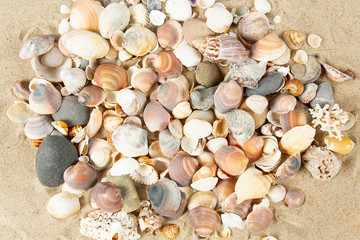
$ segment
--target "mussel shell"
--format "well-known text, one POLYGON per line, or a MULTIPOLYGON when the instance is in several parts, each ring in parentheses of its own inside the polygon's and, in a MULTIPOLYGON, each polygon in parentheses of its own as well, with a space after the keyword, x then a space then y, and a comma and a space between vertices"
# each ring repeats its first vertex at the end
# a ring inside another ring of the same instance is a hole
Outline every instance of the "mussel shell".
POLYGON ((265 207, 259 207, 254 210, 248 215, 247 220, 247 224, 246 226, 248 231, 252 233, 259 232, 265 230, 270 224, 273 218, 273 213, 269 208, 265 207))
POLYGON ((29 119, 25 125, 25 127, 24 131, 26 136, 31 139, 41 139, 48 136, 53 131, 53 127, 51 124, 51 119, 46 116, 42 115, 35 114, 29 119))
POLYGON ((146 106, 143 113, 143 117, 145 124, 149 130, 150 131, 152 132, 164 130, 168 125, 170 121, 170 115, 163 107, 159 102, 155 101, 150 101, 146 106))
POLYGON ((269 21, 267 17, 262 13, 258 12, 252 12, 242 17, 238 24, 239 34, 245 39, 249 41, 253 41, 254 42, 265 36, 267 34, 269 27, 269 21))
POLYGON ((143 56, 145 55, 155 48, 157 44, 157 40, 156 36, 153 32, 146 28, 141 26, 135 26, 128 29, 127 30, 124 35, 122 43, 123 47, 130 53, 136 56, 143 56))
POLYGON ((174 20, 167 20, 164 24, 158 27, 156 32, 158 40, 159 43, 161 47, 166 48, 172 48, 181 42, 181 41, 183 37, 183 32, 182 27, 180 23, 174 20))
POLYGON ((204 207, 199 207, 192 209, 189 213, 188 219, 191 226, 196 232, 200 237, 207 237, 209 236, 216 230, 220 227, 221 221, 219 214, 214 210, 210 208, 204 207))
POLYGON ((69 185, 72 188, 78 190, 86 190, 93 186, 95 183, 97 178, 97 174, 96 170, 89 164, 81 161, 77 163, 77 164, 70 167, 64 172, 64 179, 65 183, 69 185))
POLYGON ((184 187, 190 185, 193 175, 195 174, 199 167, 199 163, 197 159, 189 156, 182 153, 178 153, 171 161, 169 167, 169 174, 171 178, 181 186, 184 187))
POLYGON ((234 192, 226 198, 225 203, 225 209, 227 212, 234 213, 238 215, 243 219, 245 219, 252 210, 252 209, 254 202, 252 199, 246 200, 240 203, 241 204, 236 203, 237 199, 237 196, 235 192, 234 192))
POLYGON ((193 41, 196 40, 212 35, 214 35, 214 33, 207 27, 206 22, 200 19, 196 18, 190 18, 184 22, 183 27, 184 38, 186 41, 190 46, 194 46, 193 41))
POLYGON ((299 102, 298 101, 294 109, 294 110, 287 112, 289 113, 284 114, 280 114, 280 120, 281 126, 284 132, 285 133, 291 129, 298 126, 302 126, 307 124, 311 124, 312 118, 308 109, 305 105, 299 102))
POLYGON ((301 166, 301 157, 300 152, 296 152, 287 158, 278 168, 275 175, 277 179, 286 179, 294 175, 298 172, 301 166))
POLYGON ((219 86, 214 94, 214 103, 215 107, 219 112, 223 114, 228 112, 239 107, 243 98, 243 88, 238 85, 235 81, 231 80, 231 81, 221 84, 219 86))
POLYGON ((180 61, 178 60, 173 52, 168 50, 165 50, 160 52, 153 62, 153 66, 154 66, 159 75, 165 78, 175 78, 179 76, 182 72, 182 65, 180 61))
POLYGON ((94 77, 94 85, 98 86, 105 90, 106 91, 118 91, 124 88, 128 85, 129 79, 128 75, 125 69, 122 67, 115 64, 109 63, 104 63, 99 66, 96 69, 94 77))
POLYGON ((226 173, 233 176, 239 175, 244 171, 247 166, 249 160, 248 159, 245 155, 243 151, 238 148, 234 146, 228 146, 220 149, 215 153, 215 159, 217 166, 226 173))
POLYGON ((57 91, 54 87, 45 85, 46 84, 39 84, 30 95, 29 98, 29 104, 31 109, 35 112, 41 114, 50 114, 54 113, 58 111, 60 107, 62 102, 62 98, 60 92, 57 91))
POLYGON ((90 107, 93 107, 98 105, 105 101, 105 92, 99 87, 90 85, 84 88, 79 92, 78 96, 78 100, 80 104, 90 107))
POLYGON ((121 193, 121 190, 118 188, 113 184, 109 182, 98 182, 92 190, 92 195, 91 193, 92 198, 98 207, 102 210, 106 212, 111 212, 111 213, 120 211, 123 205, 123 201, 121 193))

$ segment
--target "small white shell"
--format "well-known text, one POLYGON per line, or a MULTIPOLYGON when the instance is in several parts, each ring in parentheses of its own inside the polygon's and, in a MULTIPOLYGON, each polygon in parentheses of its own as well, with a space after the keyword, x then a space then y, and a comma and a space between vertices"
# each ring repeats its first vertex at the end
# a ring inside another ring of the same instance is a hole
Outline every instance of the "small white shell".
POLYGON ((275 203, 282 201, 285 197, 286 193, 286 189, 285 188, 283 185, 273 185, 275 186, 271 186, 268 193, 268 196, 271 201, 275 203))
POLYGON ((210 191, 214 189, 218 181, 218 178, 216 177, 208 177, 196 181, 191 184, 190 186, 194 189, 198 191, 210 191))
POLYGON ((172 115, 177 119, 183 119, 189 117, 192 112, 192 110, 189 102, 181 102, 177 104, 172 111, 172 115))
POLYGON ((242 220, 240 216, 236 214, 232 213, 223 213, 225 214, 221 214, 221 219, 223 224, 228 227, 233 227, 243 229, 247 228, 246 227, 246 222, 242 220))
POLYGON ((91 111, 90 118, 87 125, 86 124, 85 130, 88 137, 90 138, 94 137, 101 127, 103 122, 102 113, 99 109, 95 108, 91 111))
POLYGON ((65 219, 70 217, 76 214, 80 209, 80 203, 79 198, 72 194, 68 192, 60 192, 52 197, 49 201, 47 205, 47 211, 54 217, 58 219, 65 219))
POLYGON ((300 64, 305 64, 307 63, 309 58, 307 53, 303 50, 299 50, 297 51, 296 52, 296 53, 294 57, 294 61, 300 64))
POLYGON ((160 26, 165 23, 164 22, 166 17, 166 15, 164 13, 158 10, 152 10, 149 15, 149 18, 152 24, 156 26, 160 26))
POLYGON ((185 136, 192 138, 198 138, 196 139, 204 138, 208 136, 212 133, 212 126, 209 122, 202 120, 197 119, 193 119, 186 123, 185 124, 183 130, 185 136))
POLYGON ((181 147, 184 151, 193 156, 198 156, 202 154, 205 147, 206 141, 205 137, 204 139, 189 138, 191 137, 184 136, 181 140, 181 147))
POLYGON ((34 114, 30 108, 29 104, 25 102, 21 101, 15 101, 13 105, 9 107, 6 113, 9 119, 14 122, 19 123, 24 123, 28 121, 31 117, 34 114))
POLYGON ((139 168, 140 165, 139 165, 138 161, 133 158, 121 158, 116 162, 110 170, 110 175, 113 176, 119 176, 132 173, 134 171, 139 168))
POLYGON ((123 111, 128 115, 136 115, 140 114, 146 102, 146 96, 141 92, 137 90, 132 90, 125 88, 126 89, 121 89, 117 94, 116 98, 118 103, 122 108, 123 111))
POLYGON ((144 26, 148 25, 149 21, 149 11, 145 5, 141 3, 135 5, 133 5, 129 7, 131 18, 132 21, 141 25, 144 26))
POLYGON ((197 3, 199 7, 205 9, 209 8, 214 5, 215 1, 216 0, 197 0, 197 3))
POLYGON ((72 28, 69 22, 69 19, 67 18, 63 19, 62 19, 59 24, 58 29, 59 34, 62 35, 72 30, 72 28))
POLYGON ((319 48, 321 44, 323 39, 318 35, 316 34, 311 34, 309 35, 307 40, 309 45, 313 48, 319 48))
POLYGON ((213 153, 215 154, 216 151, 223 147, 224 147, 228 146, 228 142, 226 138, 215 138, 210 140, 209 140, 207 144, 206 145, 207 149, 213 153))
POLYGON ((266 0, 255 0, 254 4, 255 8, 257 11, 265 14, 270 12, 271 11, 271 7, 270 3, 266 0))
POLYGON ((266 98, 266 97, 259 95, 252 95, 246 99, 246 104, 253 112, 257 114, 261 114, 264 112, 268 105, 268 101, 266 98))
POLYGON ((187 44, 181 46, 176 48, 173 52, 178 59, 180 60, 183 65, 189 68, 196 67, 201 61, 202 57, 199 51, 187 44))
POLYGON ((67 6, 63 4, 60 6, 60 13, 66 15, 71 13, 71 9, 67 6))
POLYGON ((65 87, 61 89, 61 92, 64 96, 77 93, 85 86, 87 80, 86 79, 85 71, 80 68, 66 68, 68 69, 63 69, 60 73, 60 77, 63 82, 65 86, 65 87))
POLYGON ((166 3, 165 8, 165 12, 169 15, 170 19, 173 19, 179 21, 184 21, 188 19, 192 16, 192 8, 190 2, 187 0, 168 0, 166 3))
POLYGON ((125 30, 129 23, 130 19, 130 12, 128 8, 123 4, 119 3, 111 3, 101 12, 99 20, 99 28, 101 35, 105 38, 109 38, 111 33, 115 31, 116 30, 121 30, 121 31, 125 30))
POLYGON ((228 30, 230 27, 233 21, 233 17, 232 15, 226 8, 222 3, 215 3, 213 6, 205 11, 205 15, 207 19, 206 21, 206 25, 213 31, 217 33, 222 33, 228 30))

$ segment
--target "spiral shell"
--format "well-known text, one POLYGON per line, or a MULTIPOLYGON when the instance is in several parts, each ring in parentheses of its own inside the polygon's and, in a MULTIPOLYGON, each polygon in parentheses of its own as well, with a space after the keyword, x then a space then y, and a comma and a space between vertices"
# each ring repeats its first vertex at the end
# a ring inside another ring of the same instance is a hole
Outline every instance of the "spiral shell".
POLYGON ((123 199, 121 194, 121 190, 111 183, 109 182, 98 182, 92 190, 92 195, 91 193, 92 198, 98 207, 102 210, 106 212, 111 212, 111 213, 120 211, 123 205, 123 199))
POLYGON ((199 163, 197 159, 186 155, 181 153, 178 153, 171 161, 169 167, 169 173, 170 177, 182 187, 190 185, 193 176, 198 169, 199 167, 199 163))
POLYGON ((294 30, 289 30, 291 31, 286 31, 283 36, 283 38, 285 42, 290 49, 296 50, 300 48, 304 44, 305 40, 306 40, 305 35, 298 31, 294 30))
POLYGON ((146 93, 150 91, 156 84, 158 81, 158 77, 156 73, 150 68, 141 68, 133 73, 131 77, 131 85, 136 89, 144 93, 146 93))
POLYGON ((141 26, 145 26, 148 25, 149 21, 149 11, 145 5, 141 3, 135 5, 133 5, 129 7, 129 9, 131 17, 132 22, 140 24, 141 26))
POLYGON ((214 103, 215 107, 219 112, 223 114, 228 112, 239 107, 241 102, 243 98, 243 88, 238 85, 235 81, 231 80, 231 81, 223 83, 219 86, 214 94, 214 103))
POLYGON ((143 117, 145 124, 149 130, 150 131, 152 132, 164 130, 168 125, 170 121, 170 115, 163 107, 159 102, 155 101, 150 101, 146 106, 143 113, 143 117))
POLYGON ((196 232, 200 237, 207 237, 209 236, 216 230, 220 227, 221 221, 219 214, 214 210, 210 208, 204 207, 199 207, 192 209, 189 213, 188 219, 191 226, 196 232))
POLYGON ((215 3, 213 6, 205 11, 205 15, 207 19, 206 23, 209 28, 210 29, 216 33, 222 33, 228 30, 233 22, 233 18, 232 14, 228 11, 224 5, 220 3, 215 3))
POLYGON ((243 152, 239 148, 232 146, 228 146, 220 149, 215 153, 215 159, 217 166, 226 173, 233 176, 240 175, 245 169, 248 163, 248 159, 243 152))
POLYGON ((79 68, 66 68, 68 69, 63 69, 60 74, 60 77, 63 82, 65 86, 61 91, 63 95, 77 94, 85 85, 86 83, 86 76, 84 70, 83 70, 79 68))
POLYGON ((41 139, 48 136, 53 130, 53 126, 51 125, 51 121, 47 116, 35 114, 29 119, 25 125, 24 131, 26 136, 31 139, 41 139))
POLYGON ((98 31, 99 21, 100 15, 104 8, 94 0, 77 0, 73 5, 71 10, 70 21, 71 26, 75 29, 79 29, 93 31, 95 32, 98 31))
POLYGON ((256 60, 259 61, 271 61, 277 59, 283 55, 286 50, 286 44, 275 34, 270 34, 263 37, 256 42, 253 46, 251 50, 251 57, 256 60))
POLYGON ((270 224, 273 218, 273 213, 269 208, 265 207, 260 207, 258 208, 257 208, 252 212, 248 215, 247 220, 246 227, 249 232, 253 233, 262 231, 266 229, 270 224))
POLYGON ((227 212, 234 213, 238 215, 243 219, 245 219, 252 210, 252 209, 254 202, 252 199, 246 200, 244 201, 239 204, 237 202, 237 196, 235 192, 234 192, 226 198, 225 203, 225 209, 227 212))
POLYGON ((187 0, 167 0, 165 6, 165 11, 170 18, 178 21, 184 21, 190 18, 192 14, 192 10, 190 2, 187 0))
POLYGON ((295 109, 297 102, 296 98, 294 96, 287 94, 282 94, 277 96, 273 99, 272 100, 270 104, 270 109, 274 112, 280 114, 285 114, 295 109))
POLYGON ((193 41, 204 38, 211 35, 215 34, 207 27, 206 22, 197 18, 191 18, 187 20, 186 20, 183 25, 183 30, 184 38, 189 45, 194 47, 194 45, 193 41))
POLYGON ((105 38, 110 38, 111 33, 117 30, 121 30, 121 31, 125 30, 130 20, 130 12, 128 8, 123 4, 119 3, 111 3, 101 12, 99 20, 99 28, 101 35, 105 38))
POLYGON ((183 32, 181 24, 174 20, 167 20, 164 24, 158 27, 156 32, 158 40, 159 43, 161 47, 166 48, 172 48, 177 45, 182 41, 183 36, 183 32))
POLYGON ((191 105, 187 102, 189 98, 188 80, 184 77, 182 78, 178 77, 179 78, 169 79, 164 83, 160 85, 157 89, 159 102, 168 110, 175 110, 175 107, 178 107, 179 112, 176 111, 176 117, 180 119, 185 118, 184 114, 185 115, 190 114, 192 110, 187 108, 185 112, 183 108, 191 105), (181 107, 177 105, 182 102, 181 107))
POLYGON ((98 105, 105 101, 105 92, 100 88, 96 86, 87 86, 80 91, 78 95, 78 100, 80 104, 90 107, 93 107, 98 105))
POLYGON ((64 173, 64 180, 67 185, 74 189, 79 190, 86 190, 93 186, 95 183, 97 178, 97 174, 96 170, 89 164, 81 161, 74 165, 69 167, 64 173))
POLYGON ((195 208, 200 207, 205 207, 213 209, 216 207, 218 200, 218 199, 215 193, 211 191, 200 191, 202 192, 197 192, 195 193, 189 198, 187 207, 189 211, 190 211, 195 208))
POLYGON ((60 192, 52 197, 49 201, 47 205, 47 211, 54 217, 58 219, 65 219, 70 217, 76 214, 80 209, 80 203, 79 198, 72 194, 68 192, 60 192))
POLYGON ((47 52, 52 48, 53 48, 55 40, 55 36, 51 35, 41 35, 43 36, 39 36, 33 37, 27 40, 23 45, 18 56, 22 59, 29 59, 43 54, 47 52))
POLYGON ((267 17, 262 13, 258 12, 252 12, 242 17, 238 24, 238 26, 239 34, 246 40, 255 42, 256 41, 268 34, 267 33, 269 28, 269 21, 267 17))
POLYGON ((62 102, 62 98, 61 95, 54 87, 43 84, 39 84, 30 95, 29 98, 29 104, 31 109, 35 112, 41 114, 51 114, 57 112, 60 107, 62 102))
POLYGON ((300 96, 304 91, 304 87, 303 83, 300 80, 294 79, 287 81, 282 89, 281 88, 281 93, 286 94, 290 94, 294 96, 300 96))
POLYGON ((182 65, 180 61, 176 58, 175 54, 171 51, 166 50, 161 52, 160 52, 153 62, 153 66, 154 66, 159 75, 165 78, 175 78, 179 76, 182 72, 182 65))
POLYGON ((304 193, 301 190, 297 189, 293 189, 289 191, 288 191, 285 196, 285 202, 289 207, 290 208, 297 208, 301 206, 304 203, 305 197, 304 193))
POLYGON ((231 178, 225 179, 220 179, 214 190, 218 197, 220 202, 225 201, 228 196, 233 193, 235 189, 236 179, 237 178, 232 177, 231 178))
POLYGON ((156 36, 153 32, 146 28, 141 26, 135 26, 128 29, 127 29, 124 35, 122 44, 125 49, 130 53, 137 56, 144 56, 155 48, 157 44, 157 40, 156 36))
POLYGON ((126 87, 129 81, 129 78, 127 73, 125 69, 122 67, 112 63, 104 63, 99 66, 96 69, 93 82, 94 84, 95 85, 100 87, 106 91, 118 91, 126 87))

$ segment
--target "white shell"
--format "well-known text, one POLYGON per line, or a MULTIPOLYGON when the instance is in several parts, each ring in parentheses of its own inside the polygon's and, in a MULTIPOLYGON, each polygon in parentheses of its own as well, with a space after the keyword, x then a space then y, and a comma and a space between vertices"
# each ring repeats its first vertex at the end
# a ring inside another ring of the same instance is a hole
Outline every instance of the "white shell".
POLYGON ((255 0, 254 5, 254 6, 257 11, 265 14, 270 12, 271 11, 271 7, 270 3, 266 0, 255 0))
POLYGON ((50 135, 53 130, 53 127, 51 123, 51 119, 46 116, 47 115, 42 115, 34 114, 27 122, 25 125, 24 131, 26 136, 31 139, 41 139, 50 135))
POLYGON ((184 21, 188 19, 192 16, 192 8, 190 2, 187 0, 167 0, 165 7, 165 11, 171 19, 173 19, 179 21, 184 21))
POLYGON ((215 0, 197 0, 197 3, 200 8, 206 9, 212 7, 215 2, 215 0))
POLYGON ((259 95, 252 95, 246 99, 246 104, 254 113, 258 114, 262 114, 266 109, 268 105, 268 101, 266 97, 259 95))
POLYGON ((63 95, 68 95, 78 93, 85 85, 87 80, 86 79, 85 71, 80 68, 66 68, 68 69, 63 69, 60 73, 60 77, 63 82, 65 86, 65 87, 61 89, 62 96, 63 95))
POLYGON ((72 188, 66 183, 64 183, 62 187, 62 192, 66 192, 70 193, 74 195, 78 198, 81 198, 83 195, 85 191, 83 190, 77 190, 72 188))
POLYGON ((90 116, 88 123, 85 128, 86 133, 89 139, 95 136, 96 134, 100 129, 103 123, 102 113, 99 109, 95 108, 94 108, 91 113, 90 116))
POLYGON ((264 197, 261 201, 260 203, 256 204, 253 205, 253 210, 255 210, 257 208, 264 207, 268 207, 270 206, 270 202, 268 198, 266 197, 264 197))
POLYGON ((222 3, 215 3, 213 6, 205 11, 205 15, 207 19, 206 22, 207 26, 213 31, 217 33, 222 33, 229 29, 233 21, 233 17, 232 15, 226 8, 222 3))
POLYGON ((181 102, 177 104, 172 111, 172 115, 177 119, 183 119, 189 117, 191 115, 192 111, 191 107, 189 102, 181 102))
POLYGON ((294 61, 300 64, 305 64, 307 63, 309 58, 307 53, 303 50, 297 50, 295 55, 294 57, 294 61))
POLYGON ((323 39, 318 35, 316 34, 311 34, 309 35, 307 40, 309 45, 313 48, 319 48, 321 44, 323 39))
POLYGON ((184 151, 193 156, 198 156, 202 154, 205 147, 206 139, 202 139, 192 138, 185 136, 181 139, 181 147, 184 151))
POLYGON ((130 21, 130 12, 128 8, 123 4, 119 3, 111 3, 101 12, 99 20, 99 28, 100 32, 103 37, 108 39, 110 36, 110 34, 116 30, 121 30, 121 31, 125 30, 128 25, 130 21))
POLYGON ((60 6, 60 13, 66 15, 71 13, 71 9, 67 6, 63 4, 60 6))
POLYGON ((246 222, 242 220, 240 216, 236 214, 232 213, 223 213, 225 214, 221 214, 221 219, 223 224, 228 227, 233 227, 243 229, 247 228, 246 227, 246 222))
POLYGON ((193 119, 197 119, 201 120, 206 121, 211 124, 214 122, 215 118, 214 114, 212 110, 194 110, 186 120, 185 123, 187 123, 193 119))
POLYGON ((130 177, 134 182, 145 185, 151 185, 155 184, 159 177, 155 169, 151 166, 144 164, 140 164, 139 168, 134 170, 131 174, 130 172, 130 177))
POLYGON ((149 18, 152 24, 156 26, 160 26, 160 25, 164 24, 164 23, 166 16, 164 13, 158 10, 152 10, 149 15, 149 18))
POLYGON ((90 138, 88 149, 89 147, 88 154, 91 165, 97 170, 99 171, 105 169, 106 167, 109 163, 111 159, 111 147, 106 140, 105 140, 98 138, 92 138, 91 140, 90 138))
POLYGON ((54 68, 60 66, 63 62, 65 57, 57 47, 53 47, 53 48, 41 56, 40 59, 41 64, 45 66, 45 67, 54 68))
POLYGON ((119 50, 118 57, 121 62, 123 62, 129 60, 131 58, 132 58, 133 55, 128 52, 127 51, 125 48, 123 48, 119 50))
POLYGON ((201 61, 202 57, 199 51, 187 44, 184 45, 176 48, 173 52, 178 59, 180 60, 183 65, 189 68, 197 66, 201 61))
POLYGON ((281 16, 280 15, 276 15, 273 19, 273 23, 278 24, 281 22, 281 16))
POLYGON ((118 103, 122 108, 123 111, 128 115, 137 115, 141 113, 146 102, 146 96, 141 92, 137 90, 132 90, 125 88, 126 89, 122 89, 117 93, 116 98, 118 103))
POLYGON ((58 31, 60 35, 62 35, 72 30, 72 28, 69 22, 69 19, 67 18, 63 19, 62 19, 59 24, 58 27, 58 31))
POLYGON ((80 203, 79 198, 72 194, 68 192, 60 192, 52 197, 49 201, 47 205, 47 211, 54 217, 58 219, 65 219, 70 217, 76 214, 80 209, 80 203))
POLYGON ((12 121, 18 123, 24 123, 28 121, 31 117, 34 114, 30 108, 29 104, 25 102, 21 101, 15 101, 13 105, 9 107, 6 113, 8 118, 12 121))
POLYGON ((145 5, 141 3, 135 5, 133 5, 129 7, 131 18, 132 22, 137 23, 141 24, 140 25, 144 26, 148 25, 149 21, 149 11, 145 5))
POLYGON ((110 170, 110 175, 113 176, 119 176, 132 173, 134 171, 139 168, 139 164, 138 161, 132 158, 121 158, 116 162, 110 170))
POLYGON ((208 177, 196 181, 191 184, 190 186, 194 189, 198 191, 210 191, 214 189, 218 181, 218 178, 216 177, 208 177))
POLYGON ((228 146, 228 142, 226 138, 215 138, 210 140, 209 140, 207 144, 206 145, 207 149, 213 153, 215 154, 216 151, 223 147, 224 147, 228 146))
POLYGON ((185 136, 192 138, 198 138, 196 139, 204 138, 208 136, 212 133, 212 126, 209 122, 202 120, 197 119, 193 119, 186 123, 185 124, 183 130, 185 136))
POLYGON ((273 185, 275 186, 271 186, 268 193, 268 196, 271 201, 275 203, 282 201, 285 197, 286 193, 286 189, 285 188, 283 185, 273 185))

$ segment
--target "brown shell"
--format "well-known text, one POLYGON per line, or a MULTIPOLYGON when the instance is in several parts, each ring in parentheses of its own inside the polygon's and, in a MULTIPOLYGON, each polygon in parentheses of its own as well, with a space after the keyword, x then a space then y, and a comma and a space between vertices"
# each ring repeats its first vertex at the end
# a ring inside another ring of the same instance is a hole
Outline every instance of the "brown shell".
POLYGON ((159 102, 155 101, 150 101, 146 106, 143 113, 143 117, 145 124, 149 130, 150 131, 152 132, 164 130, 168 125, 170 121, 170 115, 163 107, 159 102))
POLYGON ((281 88, 281 93, 286 94, 290 94, 294 96, 300 96, 304 91, 304 87, 303 83, 300 80, 294 79, 287 81, 282 89, 281 88))
POLYGON ((197 159, 189 156, 182 153, 178 153, 171 161, 169 167, 169 172, 170 178, 176 182, 181 186, 184 187, 190 185, 193 176, 198 169, 199 167, 199 163, 197 159))
POLYGON ((247 225, 246 227, 249 232, 253 233, 262 231, 266 229, 270 224, 273 218, 273 213, 269 208, 265 207, 259 207, 254 210, 248 215, 247 220, 247 225))
POLYGON ((245 219, 252 210, 253 204, 254 204, 254 200, 251 199, 247 200, 244 201, 239 204, 236 203, 237 199, 237 196, 235 192, 234 192, 230 195, 229 195, 225 201, 225 209, 227 212, 234 213, 238 215, 243 219, 245 219))
POLYGON ((97 178, 97 174, 96 170, 89 164, 81 161, 74 165, 69 167, 64 173, 64 180, 66 184, 72 188, 78 190, 86 190, 93 186, 95 183, 97 178))
POLYGON ((96 69, 93 82, 94 84, 95 85, 100 87, 106 91, 118 91, 124 88, 128 85, 129 78, 127 73, 125 69, 122 67, 112 63, 104 63, 99 66, 96 69))
POLYGON ((26 100, 30 99, 29 98, 30 93, 31 93, 29 89, 29 83, 24 81, 17 81, 15 82, 14 83, 12 89, 13 92, 16 97, 26 100))
POLYGON ((287 112, 289 113, 284 114, 280 114, 280 122, 284 133, 285 133, 291 129, 298 126, 303 126, 311 123, 312 119, 312 118, 309 111, 307 106, 299 102, 298 101, 294 109, 294 110, 287 112))
POLYGON ((277 169, 275 177, 278 179, 286 179, 294 175, 298 172, 301 166, 301 157, 300 152, 296 152, 287 158, 277 169))
POLYGON ((98 105, 105 101, 105 92, 99 87, 90 85, 84 88, 79 92, 78 96, 78 100, 80 104, 90 107, 93 107, 98 105))
POLYGON ((180 23, 174 20, 167 20, 164 24, 158 27, 156 32, 158 40, 158 42, 162 48, 171 48, 175 46, 180 43, 183 37, 183 32, 182 27, 180 23))
POLYGON ((305 196, 303 192, 301 190, 297 189, 293 189, 289 191, 288 191, 285 196, 285 202, 289 207, 290 208, 297 208, 301 206, 304 202, 305 200, 305 196))
POLYGON ((214 121, 213 125, 213 129, 212 134, 213 134, 215 138, 221 137, 222 138, 226 138, 228 136, 229 130, 229 125, 226 121, 225 118, 222 119, 214 121))
POLYGON ((238 146, 244 153, 249 160, 249 162, 254 162, 259 159, 262 155, 262 151, 264 144, 263 138, 260 137, 254 132, 253 136, 251 137, 249 141, 245 142, 237 142, 233 135, 230 135, 228 139, 229 141, 229 145, 231 145, 238 146))
POLYGON ((123 199, 121 194, 121 190, 118 188, 113 184, 109 182, 100 182, 95 185, 95 186, 92 191, 92 195, 91 193, 92 198, 98 207, 102 210, 106 212, 111 212, 111 213, 120 211, 122 209, 123 203, 123 199))
POLYGON ((158 81, 158 75, 150 68, 141 68, 133 73, 131 77, 131 85, 136 89, 144 93, 146 93, 155 86, 158 81))
MULTIPOLYGON (((189 98, 189 92, 187 84, 187 81, 184 76, 184 81, 180 80, 180 76, 179 78, 171 79, 168 80, 157 88, 158 98, 159 102, 167 109, 172 111, 178 104, 182 102, 186 102, 189 98)), ((191 105, 188 103, 183 103, 182 105, 186 104, 191 105)))
POLYGON ((161 235, 167 240, 175 240, 178 235, 179 231, 179 227, 175 224, 167 224, 163 226, 162 226, 160 230, 161 235))
POLYGON ((238 148, 234 146, 229 146, 219 149, 215 154, 215 159, 217 166, 226 173, 233 176, 240 175, 246 168, 249 160, 248 159, 245 155, 243 151, 238 148))
POLYGON ((283 38, 285 42, 290 49, 296 50, 300 48, 304 44, 305 40, 306 40, 305 35, 298 31, 294 30, 289 30, 284 33, 283 38))
POLYGON ((219 180, 214 190, 218 196, 220 202, 225 201, 228 196, 234 192, 237 179, 233 177, 231 177, 227 179, 219 179, 219 180))
POLYGON ((220 84, 214 94, 214 103, 215 107, 219 112, 223 114, 239 107, 243 98, 243 89, 236 81, 232 80, 231 81, 220 84))
POLYGON ((204 38, 211 35, 215 34, 207 27, 206 22, 200 19, 196 18, 190 18, 184 22, 183 26, 183 30, 184 38, 186 41, 190 46, 194 46, 194 45, 193 41, 204 38))
POLYGON ((220 227, 221 223, 221 220, 219 214, 214 210, 210 208, 202 207, 199 207, 192 209, 189 213, 188 219, 191 226, 196 232, 200 237, 204 237, 205 238, 209 236, 216 230, 220 227))
POLYGON ((182 65, 180 61, 181 60, 178 60, 173 52, 168 50, 165 50, 160 52, 153 62, 153 65, 159 74, 160 75, 165 78, 174 78, 179 76, 182 72, 182 65))

